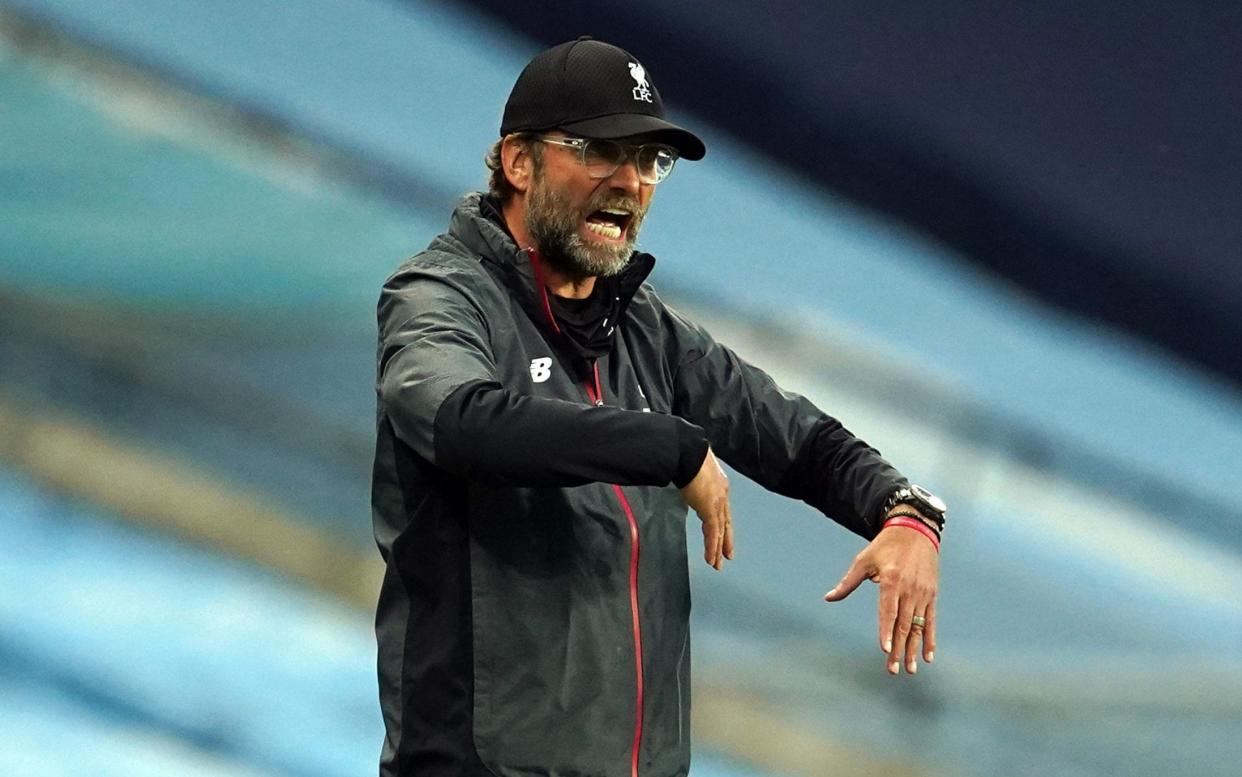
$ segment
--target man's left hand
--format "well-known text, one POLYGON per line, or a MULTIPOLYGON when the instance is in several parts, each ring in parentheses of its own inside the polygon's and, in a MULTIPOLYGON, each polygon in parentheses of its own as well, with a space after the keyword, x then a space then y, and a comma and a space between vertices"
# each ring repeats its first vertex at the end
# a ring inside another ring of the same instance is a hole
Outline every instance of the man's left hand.
POLYGON ((885 529, 857 555, 841 580, 824 598, 831 602, 843 600, 868 578, 879 585, 879 643, 886 655, 888 673, 896 675, 903 661, 908 674, 917 672, 917 659, 921 642, 924 661, 933 662, 936 634, 935 602, 938 584, 938 552, 929 539, 918 531, 900 526, 891 526, 885 529), (922 626, 915 620, 917 615, 925 622, 922 626))

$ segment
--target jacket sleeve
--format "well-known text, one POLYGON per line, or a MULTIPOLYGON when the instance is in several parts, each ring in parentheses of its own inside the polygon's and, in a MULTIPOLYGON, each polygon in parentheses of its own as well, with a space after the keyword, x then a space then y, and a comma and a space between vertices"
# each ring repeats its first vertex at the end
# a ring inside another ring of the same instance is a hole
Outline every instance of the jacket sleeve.
POLYGON ((522 486, 575 486, 597 481, 629 485, 683 485, 694 476, 708 448, 703 430, 680 418, 531 396, 504 385, 489 340, 486 317, 474 301, 468 284, 451 275, 404 273, 386 283, 379 304, 378 392, 381 414, 389 419, 398 438, 423 458, 450 472, 491 484, 522 486))
POLYGON ((771 491, 803 501, 859 535, 871 540, 880 530, 882 504, 894 490, 908 481, 877 451, 802 396, 782 390, 767 373, 750 364, 719 343, 701 327, 666 307, 665 312, 674 385, 673 412, 703 427, 714 451, 731 466, 771 491))

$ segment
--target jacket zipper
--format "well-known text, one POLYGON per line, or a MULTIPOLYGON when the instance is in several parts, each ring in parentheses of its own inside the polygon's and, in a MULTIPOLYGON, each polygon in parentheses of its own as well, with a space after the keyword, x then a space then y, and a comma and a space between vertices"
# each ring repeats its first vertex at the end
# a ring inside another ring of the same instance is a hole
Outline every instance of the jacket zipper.
MULTIPOLYGON (((631 752, 631 777, 638 777, 639 754, 642 735, 644 699, 644 681, 641 631, 639 613, 637 581, 640 543, 637 522, 629 501, 620 485, 612 484, 613 490, 628 521, 631 547, 630 560, 629 587, 633 637, 635 652, 636 708, 634 734, 631 752)), ((603 406, 602 391, 597 361, 592 361, 594 385, 589 382, 585 384, 587 394, 595 406, 603 406)))
MULTIPOLYGON (((637 581, 640 543, 637 522, 628 499, 619 485, 612 484, 613 490, 628 521, 631 545, 629 586, 633 637, 635 652, 636 706, 634 734, 631 752, 631 777, 638 777, 639 754, 642 735, 644 699, 642 645, 639 615, 637 581)), ((552 311, 546 285, 544 281, 539 253, 531 246, 528 250, 544 312, 554 332, 560 334, 561 330, 552 311)), ((600 380, 598 360, 592 359, 593 382, 584 382, 587 396, 595 406, 603 406, 602 384, 600 380)))

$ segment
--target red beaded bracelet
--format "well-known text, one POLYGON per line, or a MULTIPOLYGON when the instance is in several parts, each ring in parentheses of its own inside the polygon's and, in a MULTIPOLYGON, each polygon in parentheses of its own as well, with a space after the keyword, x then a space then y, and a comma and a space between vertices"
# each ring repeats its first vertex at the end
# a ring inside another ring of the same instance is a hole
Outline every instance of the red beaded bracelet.
POLYGON ((921 521, 904 516, 895 516, 885 521, 882 528, 886 528, 890 526, 900 526, 916 530, 928 538, 939 553, 940 543, 934 532, 921 521))

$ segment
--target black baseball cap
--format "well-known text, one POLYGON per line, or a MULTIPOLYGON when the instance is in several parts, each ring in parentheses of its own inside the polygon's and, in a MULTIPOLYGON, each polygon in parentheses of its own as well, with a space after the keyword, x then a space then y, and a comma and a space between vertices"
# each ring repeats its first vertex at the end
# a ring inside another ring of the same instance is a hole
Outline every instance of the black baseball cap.
POLYGON ((651 136, 676 148, 680 156, 689 160, 701 160, 706 152, 704 143, 694 134, 664 119, 662 99, 639 60, 620 48, 585 36, 555 46, 535 56, 519 75, 506 104, 500 129, 501 136, 516 132, 558 129, 588 138, 618 139, 641 134, 651 136))

